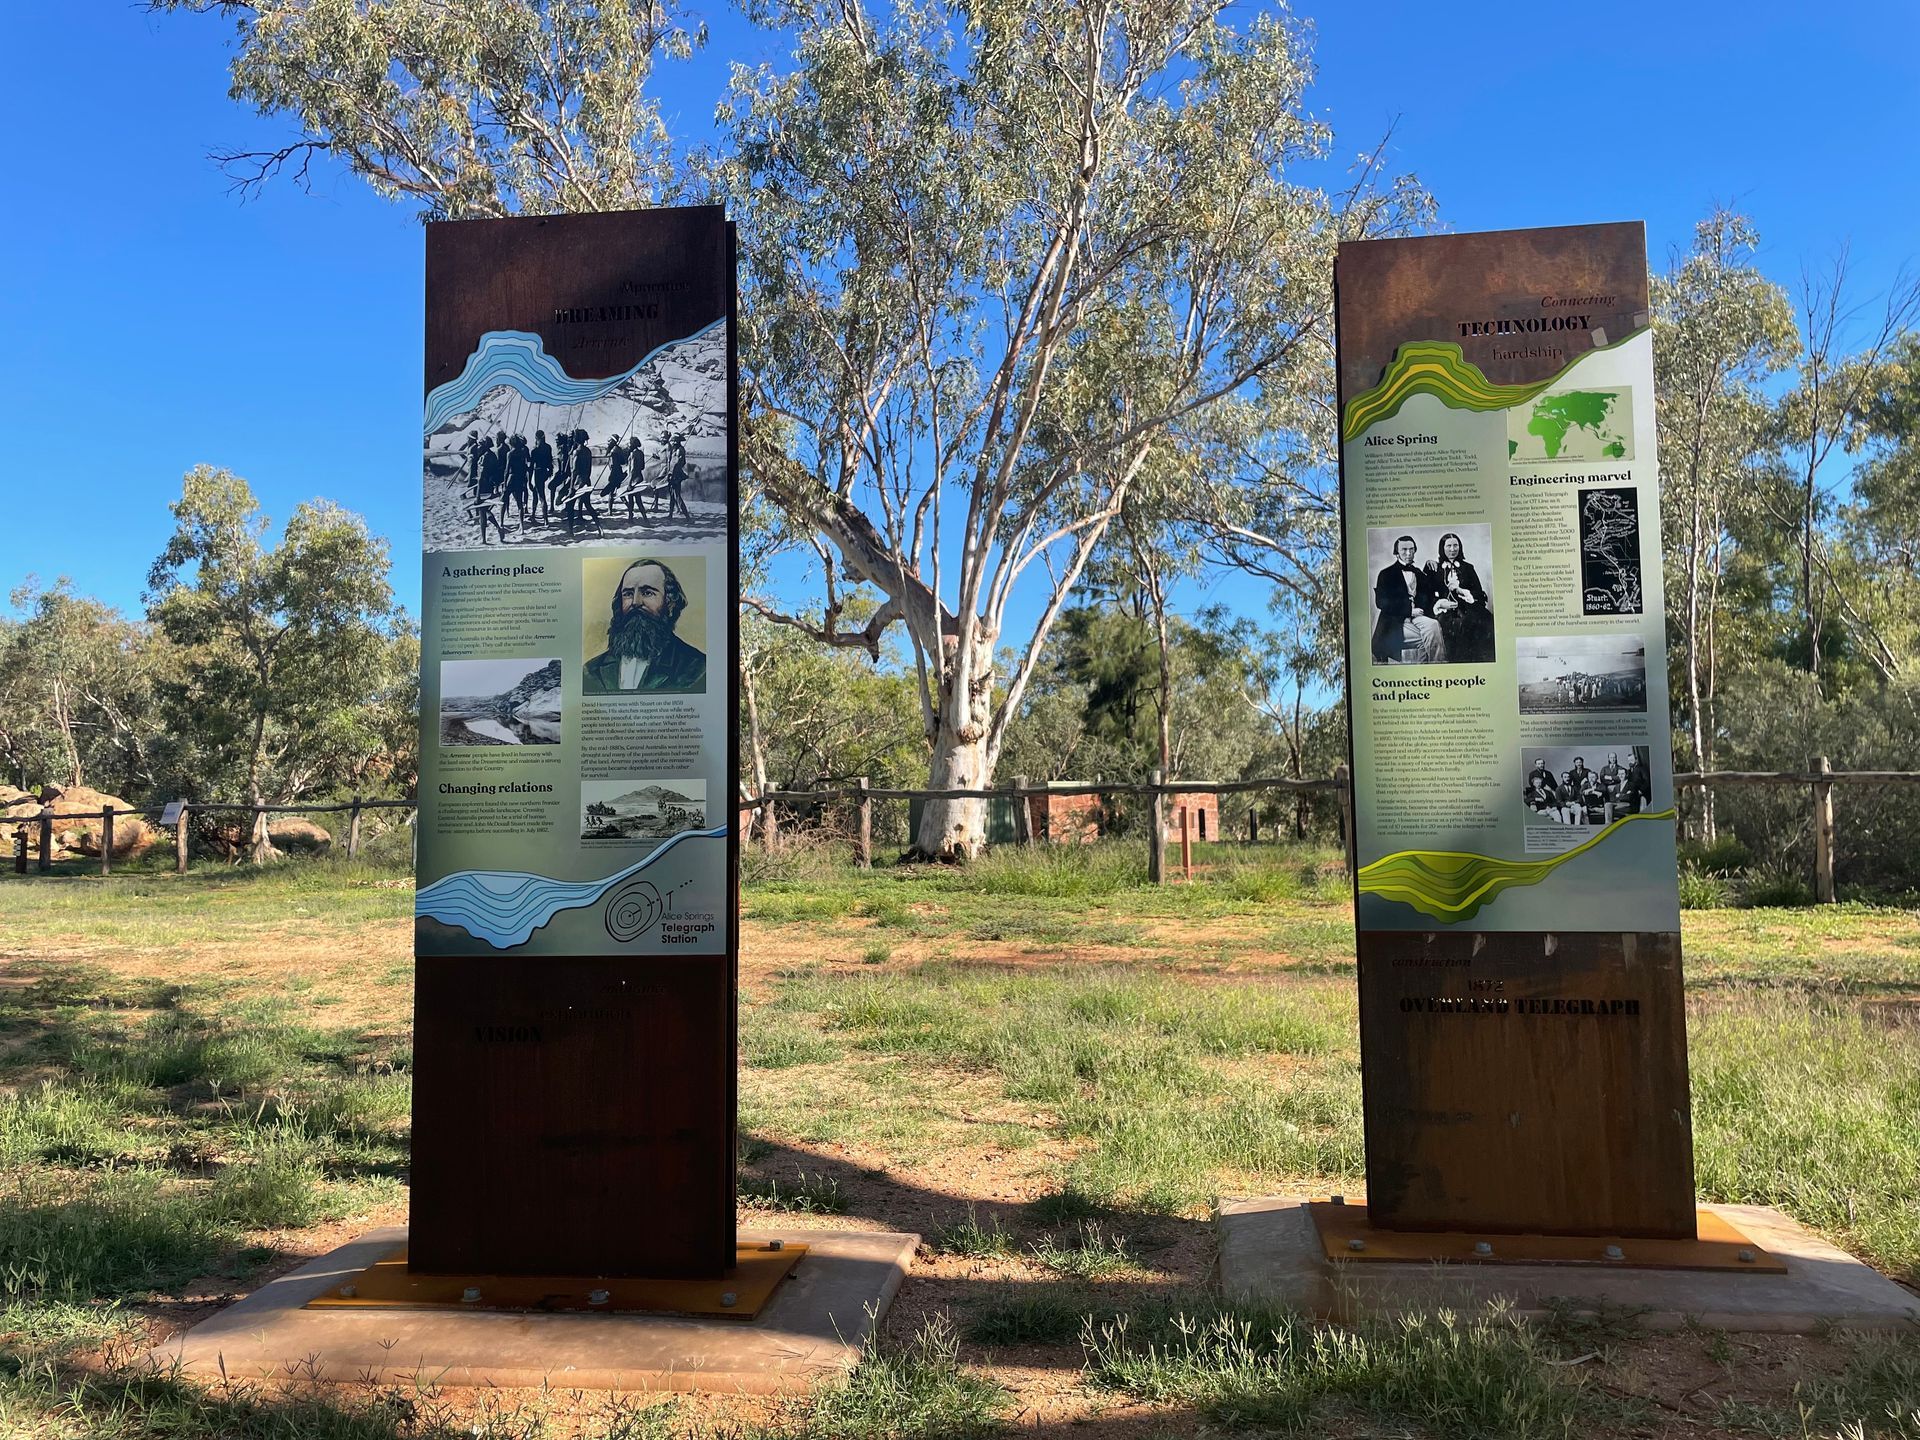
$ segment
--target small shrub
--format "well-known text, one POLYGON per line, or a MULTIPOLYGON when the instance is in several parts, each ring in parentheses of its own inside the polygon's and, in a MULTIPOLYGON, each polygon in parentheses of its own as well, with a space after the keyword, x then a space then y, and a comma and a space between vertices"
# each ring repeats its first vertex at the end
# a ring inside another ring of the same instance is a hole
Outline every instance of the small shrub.
POLYGON ((289 1132, 259 1144, 251 1157, 222 1169, 213 1182, 208 1208, 215 1219, 248 1230, 308 1227, 331 1210, 321 1174, 312 1157, 309 1144, 289 1132))
POLYGON ((836 1180, 829 1176, 811 1175, 804 1171, 796 1171, 792 1180, 784 1184, 777 1178, 743 1177, 738 1184, 741 1202, 763 1209, 790 1213, 841 1214, 848 1208, 848 1199, 836 1180))
POLYGON ((1734 902, 1734 886, 1723 874, 1683 866, 1678 875, 1680 904, 1682 909, 1697 910, 1726 908, 1734 902))
POLYGON ((1017 1293, 1007 1298, 991 1300, 967 1317, 966 1339, 980 1345, 1046 1345, 1072 1342, 1090 1316, 1090 1305, 1049 1290, 1034 1293, 1017 1293))
POLYGON ((883 965, 892 958, 893 951, 890 945, 882 941, 877 941, 868 944, 862 952, 861 963, 869 965, 883 965))
POLYGON ((996 1432, 1008 1396, 1000 1386, 963 1368, 958 1361, 958 1338, 949 1319, 943 1315, 927 1320, 917 1334, 903 1346, 877 1348, 864 1357, 843 1386, 826 1389, 810 1402, 801 1434, 826 1440, 889 1440, 909 1436, 939 1437, 943 1440, 963 1440, 996 1432))
POLYGON ((1748 847, 1732 835, 1720 835, 1712 844, 1686 843, 1679 848, 1682 866, 1708 874, 1725 878, 1734 876, 1754 865, 1754 856, 1748 847))
POLYGON ((763 1069, 778 1069, 837 1060, 844 1054, 842 1048, 813 1029, 799 1018, 771 1011, 763 1007, 753 1012, 740 1032, 742 1054, 747 1064, 763 1069))
POLYGON ((1091 1219, 1104 1213, 1105 1208, 1095 1199, 1069 1183, 1058 1190, 1041 1196, 1027 1203, 1025 1209, 1028 1216, 1042 1225, 1054 1225, 1091 1219))
POLYGON ((1117 1233, 1105 1231, 1096 1221, 1083 1220, 1070 1240, 1063 1242, 1047 1236, 1032 1247, 1032 1253, 1039 1262, 1058 1273, 1090 1280, 1104 1279, 1132 1268, 1134 1261, 1126 1239, 1117 1233))
POLYGON ((1349 1329, 1316 1325, 1281 1311, 1231 1308, 1203 1301, 1186 1310, 1149 1307, 1104 1323, 1089 1319, 1082 1338, 1092 1379, 1148 1402, 1191 1404, 1202 1417, 1225 1426, 1303 1430, 1327 1404, 1351 1407, 1441 1436, 1500 1435, 1518 1440, 1570 1434, 1596 1418, 1596 1400, 1581 1390, 1578 1377, 1557 1378, 1535 1334, 1498 1310, 1469 1320, 1444 1311, 1349 1329))
POLYGON ((1814 897, 1810 887, 1797 870, 1783 865, 1770 865, 1748 873, 1740 885, 1741 903, 1754 908, 1799 908, 1813 905, 1814 897))
POLYGON ((37 1295, 61 1298, 105 1297, 187 1278, 211 1264, 220 1235, 196 1197, 149 1170, 116 1170, 85 1178, 47 1173, 19 1175, 0 1197, 0 1298, 37 1295))
POLYGON ((1009 1255, 1014 1247, 1014 1238, 1001 1224, 998 1217, 990 1216, 985 1226, 980 1223, 974 1206, 969 1205, 964 1219, 942 1228, 933 1239, 935 1248, 945 1254, 977 1258, 1009 1255))

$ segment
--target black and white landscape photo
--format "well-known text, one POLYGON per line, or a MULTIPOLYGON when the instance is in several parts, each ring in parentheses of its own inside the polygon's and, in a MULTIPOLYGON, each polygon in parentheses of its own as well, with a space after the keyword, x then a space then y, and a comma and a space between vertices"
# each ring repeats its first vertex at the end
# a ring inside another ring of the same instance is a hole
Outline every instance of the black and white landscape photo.
POLYGON ((440 744, 447 746, 558 745, 562 737, 562 663, 559 659, 514 658, 443 661, 440 668, 440 744))
POLYGON ((625 841, 663 839, 685 831, 708 829, 704 778, 659 780, 643 779, 585 782, 581 785, 582 839, 625 841))
POLYGON ((726 325, 718 324, 661 347, 623 375, 592 382, 570 378, 530 334, 499 332, 484 337, 459 380, 437 388, 429 398, 424 442, 425 548, 432 551, 501 547, 657 543, 719 538, 726 534, 728 486, 726 325))
POLYGON ((1645 712, 1647 701, 1645 642, 1636 634, 1587 634, 1570 636, 1522 637, 1515 641, 1520 712, 1529 715, 1580 714, 1610 712, 1645 712))

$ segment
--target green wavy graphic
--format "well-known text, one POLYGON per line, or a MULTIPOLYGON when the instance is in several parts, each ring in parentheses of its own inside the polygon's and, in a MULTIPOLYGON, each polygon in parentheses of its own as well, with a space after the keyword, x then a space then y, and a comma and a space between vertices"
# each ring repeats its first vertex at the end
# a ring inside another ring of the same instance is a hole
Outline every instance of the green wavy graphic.
POLYGON ((1390 854, 1359 869, 1359 892, 1404 902, 1446 924, 1469 919, 1506 888, 1537 884, 1558 867, 1599 844, 1631 822, 1674 818, 1676 810, 1671 806, 1663 811, 1629 815, 1614 821, 1579 846, 1556 855, 1532 861, 1509 860, 1474 853, 1409 850, 1390 854))
POLYGON ((1450 408, 1483 411, 1505 410, 1523 403, 1559 382, 1585 356, 1618 347, 1641 332, 1637 330, 1609 345, 1593 348, 1542 381, 1503 385, 1492 383, 1478 367, 1466 359, 1458 343, 1440 341, 1414 341, 1401 345, 1379 384, 1348 403, 1342 429, 1343 440, 1354 440, 1373 425, 1392 417, 1414 394, 1432 394, 1450 408))

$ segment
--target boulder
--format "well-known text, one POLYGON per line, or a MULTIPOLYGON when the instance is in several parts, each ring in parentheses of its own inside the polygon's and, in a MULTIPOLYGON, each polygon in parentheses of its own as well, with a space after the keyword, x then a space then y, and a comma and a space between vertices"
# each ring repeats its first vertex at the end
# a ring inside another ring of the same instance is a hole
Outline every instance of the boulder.
POLYGON ((34 800, 31 792, 0 782, 0 811, 3 811, 22 801, 34 800))
POLYGON ((328 831, 307 819, 296 816, 285 816, 272 819, 268 828, 269 839, 275 848, 285 851, 301 853, 320 853, 330 848, 333 838, 328 831))
POLYGON ((101 853, 103 822, 98 815, 107 805, 115 809, 113 857, 134 858, 152 846, 155 832, 124 799, 83 786, 48 786, 43 789, 41 813, 53 816, 54 851, 97 858, 101 853))

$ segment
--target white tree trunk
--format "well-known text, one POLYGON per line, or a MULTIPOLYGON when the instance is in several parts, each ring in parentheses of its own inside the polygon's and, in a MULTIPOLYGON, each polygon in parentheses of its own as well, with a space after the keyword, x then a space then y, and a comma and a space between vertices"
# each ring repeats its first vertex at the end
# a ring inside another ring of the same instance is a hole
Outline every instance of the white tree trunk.
MULTIPOLYGON (((975 798, 929 798, 925 802, 913 847, 922 858, 965 861, 978 857, 986 847, 987 800, 975 798)), ((985 736, 966 737, 944 723, 937 729, 929 770, 929 789, 985 789, 989 782, 985 736)))

